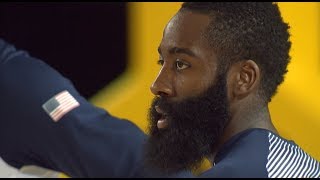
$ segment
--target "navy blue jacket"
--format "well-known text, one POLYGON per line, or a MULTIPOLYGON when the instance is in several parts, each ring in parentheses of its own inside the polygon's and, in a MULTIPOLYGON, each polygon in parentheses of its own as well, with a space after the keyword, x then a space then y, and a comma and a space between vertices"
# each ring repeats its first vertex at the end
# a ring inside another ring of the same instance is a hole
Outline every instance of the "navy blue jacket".
POLYGON ((70 81, 42 61, 29 56, 25 51, 18 51, 12 46, 1 39, 0 44, 0 114, 1 121, 0 140, 1 147, 0 150, 0 156, 9 164, 15 167, 19 168, 27 164, 31 164, 40 166, 63 172, 72 177, 129 177, 140 176, 142 145, 146 136, 136 125, 129 121, 120 119, 113 117, 106 111, 91 104, 79 94, 70 81), (43 110, 42 105, 55 95, 66 90, 78 101, 80 105, 62 117, 58 122, 54 122, 50 116, 43 110))

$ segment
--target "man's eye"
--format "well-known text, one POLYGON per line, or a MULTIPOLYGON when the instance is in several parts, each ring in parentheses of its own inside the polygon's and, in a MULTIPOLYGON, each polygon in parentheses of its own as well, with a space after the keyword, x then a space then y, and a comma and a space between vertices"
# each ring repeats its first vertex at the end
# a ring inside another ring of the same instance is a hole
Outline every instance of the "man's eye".
POLYGON ((186 63, 178 59, 176 61, 176 66, 177 70, 182 70, 187 68, 190 67, 189 64, 186 63))
POLYGON ((164 63, 164 60, 160 60, 162 59, 158 60, 157 64, 161 65, 162 67, 164 63))

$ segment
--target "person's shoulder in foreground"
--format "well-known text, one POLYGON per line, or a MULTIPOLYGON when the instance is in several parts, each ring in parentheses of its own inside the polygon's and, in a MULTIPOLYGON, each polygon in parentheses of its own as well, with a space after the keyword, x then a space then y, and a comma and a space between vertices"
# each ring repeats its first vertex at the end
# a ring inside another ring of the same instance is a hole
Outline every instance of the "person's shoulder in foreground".
POLYGON ((31 56, 25 51, 18 50, 5 40, 0 39, 0 113, 1 119, 0 124, 0 156, 10 165, 19 169, 25 165, 34 165, 62 172, 72 177, 129 177, 140 176, 139 167, 141 158, 140 153, 146 135, 130 121, 113 117, 106 111, 91 104, 79 94, 70 81, 44 62, 31 56))
POLYGON ((200 177, 248 177, 252 178, 256 177, 275 178, 320 178, 320 163, 302 149, 293 141, 287 140, 272 132, 264 129, 255 128, 253 129, 249 129, 238 134, 225 143, 217 155, 215 161, 215 166, 209 170, 203 173, 200 177))

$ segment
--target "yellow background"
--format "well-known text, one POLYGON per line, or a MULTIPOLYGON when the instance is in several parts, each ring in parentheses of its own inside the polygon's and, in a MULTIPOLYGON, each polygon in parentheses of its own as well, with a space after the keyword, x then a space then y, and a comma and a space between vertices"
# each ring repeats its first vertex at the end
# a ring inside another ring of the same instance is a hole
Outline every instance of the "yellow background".
MULTIPOLYGON (((292 49, 290 53, 292 58, 288 68, 289 71, 277 94, 269 105, 273 121, 282 136, 293 140, 316 159, 320 160, 320 124, 320 58, 319 53, 320 33, 320 3, 312 2, 314 3, 280 2, 279 5, 284 19, 291 27, 291 31, 292 49)), ((146 116, 151 100, 153 96, 149 88, 157 74, 160 67, 156 63, 158 59, 157 48, 161 40, 163 30, 166 24, 177 11, 180 7, 181 3, 163 2, 130 2, 128 5, 128 50, 128 67, 124 74, 123 74, 95 96, 90 99, 91 102, 106 109, 114 115, 119 117, 126 118, 134 122, 144 131, 147 125, 146 116)))

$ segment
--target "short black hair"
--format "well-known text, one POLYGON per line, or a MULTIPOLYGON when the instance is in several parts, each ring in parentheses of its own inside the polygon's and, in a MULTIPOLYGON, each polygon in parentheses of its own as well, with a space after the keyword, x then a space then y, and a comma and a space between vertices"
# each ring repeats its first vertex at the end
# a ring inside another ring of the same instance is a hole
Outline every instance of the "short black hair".
POLYGON ((221 63, 228 69, 232 63, 239 61, 251 59, 257 63, 261 71, 261 85, 259 88, 259 93, 265 102, 270 102, 273 96, 276 94, 278 86, 283 82, 284 76, 287 72, 287 66, 290 60, 289 51, 291 47, 291 43, 289 39, 289 25, 284 22, 277 4, 270 2, 186 2, 182 4, 180 11, 185 10, 198 13, 206 14, 211 17, 211 21, 204 35, 216 52, 221 63))

